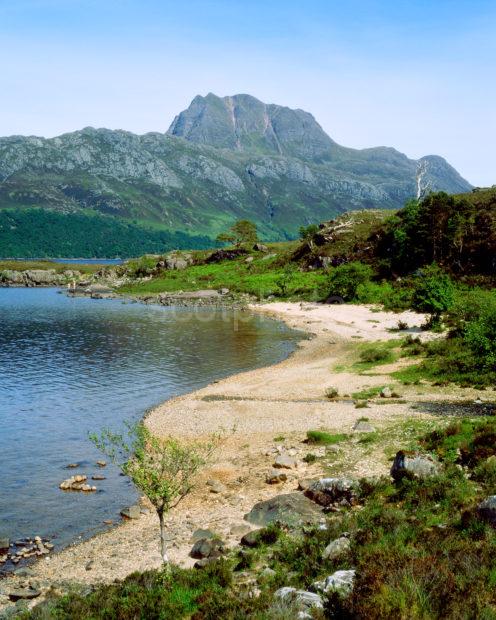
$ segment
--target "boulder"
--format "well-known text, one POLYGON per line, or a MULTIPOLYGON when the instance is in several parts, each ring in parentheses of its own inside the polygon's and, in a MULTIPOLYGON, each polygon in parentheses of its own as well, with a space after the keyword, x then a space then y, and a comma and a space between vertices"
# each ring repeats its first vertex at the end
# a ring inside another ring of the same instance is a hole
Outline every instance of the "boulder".
POLYGON ((302 491, 306 491, 308 488, 319 480, 318 478, 307 478, 305 479, 299 479, 298 482, 298 490, 302 491))
POLYGON ((391 398, 393 393, 392 392, 390 388, 386 386, 381 390, 380 395, 383 398, 391 398))
POLYGON ((441 471, 441 466, 439 462, 435 461, 431 455, 412 451, 399 451, 396 455, 390 473, 394 480, 398 481, 405 477, 423 479, 437 474, 441 471))
POLYGON ((225 554, 226 550, 223 541, 218 538, 203 538, 194 543, 189 555, 195 559, 205 559, 203 558, 215 559, 220 557, 225 554))
POLYGON ((25 588, 18 588, 10 591, 8 595, 11 601, 28 600, 36 598, 40 596, 41 592, 30 587, 25 588))
POLYGON ((343 536, 330 542, 325 549, 322 555, 322 559, 327 560, 334 560, 339 558, 346 554, 350 549, 350 542, 349 538, 343 536))
POLYGON ((259 546, 260 542, 260 530, 254 530, 245 534, 241 539, 240 543, 244 546, 252 548, 259 546))
POLYGON ((314 582, 312 585, 312 589, 326 594, 333 591, 338 593, 343 596, 349 595, 352 591, 356 574, 356 570, 338 570, 321 581, 314 582))
POLYGON ((25 283, 24 273, 20 271, 12 270, 4 270, 0 272, 0 281, 8 284, 12 284, 21 285, 25 283))
POLYGON ((207 482, 207 486, 209 486, 210 490, 211 493, 218 494, 226 492, 227 489, 224 484, 217 480, 208 480, 207 482))
POLYGON ((4 551, 8 549, 10 545, 10 541, 9 538, 5 537, 0 537, 0 551, 4 551))
POLYGON ((207 529, 199 528, 192 534, 191 541, 193 543, 195 543, 201 540, 208 539, 213 539, 218 538, 217 534, 216 534, 211 530, 207 529))
POLYGON ((307 611, 313 609, 323 609, 323 604, 322 597, 318 594, 312 592, 301 590, 291 587, 283 587, 274 592, 274 597, 290 605, 295 605, 302 611, 307 611))
POLYGON ((290 493, 276 496, 265 501, 261 501, 254 505, 250 512, 245 515, 245 520, 255 525, 265 526, 273 522, 278 522, 290 526, 295 526, 308 523, 314 524, 319 522, 322 518, 322 509, 303 495, 299 493, 290 493))
POLYGON ((285 482, 287 479, 287 474, 282 471, 279 469, 272 469, 266 476, 266 482, 269 484, 277 484, 281 482, 285 482))
POLYGON ((336 503, 353 505, 356 501, 358 488, 358 483, 352 479, 344 478, 322 478, 309 486, 305 491, 305 495, 312 500, 322 506, 327 507, 336 503))
POLYGON ((139 505, 132 505, 121 510, 120 514, 125 518, 130 519, 139 519, 141 515, 141 509, 139 505))
POLYGON ((375 432, 376 429, 367 421, 363 420, 358 420, 353 427, 353 431, 355 432, 362 433, 368 433, 375 432))
POLYGON ((273 464, 273 468, 288 469, 292 469, 297 467, 297 463, 296 459, 288 454, 280 454, 275 460, 273 464))
POLYGON ((481 519, 487 522, 494 527, 496 527, 496 495, 491 495, 493 496, 489 496, 479 504, 477 508, 477 512, 481 519))
POLYGON ((236 248, 232 249, 220 249, 215 251, 206 259, 205 263, 215 263, 227 260, 233 260, 239 257, 247 254, 247 250, 243 248, 236 248))
POLYGON ((253 249, 255 251, 266 253, 269 252, 269 248, 265 245, 261 243, 258 242, 254 244, 253 249))
POLYGON ((253 262, 254 261, 254 257, 253 256, 249 256, 245 259, 245 263, 247 263, 248 264, 253 262))
POLYGON ((37 285, 54 285, 62 283, 65 279, 64 277, 56 273, 54 269, 48 270, 28 270, 24 272, 25 278, 28 282, 37 285))

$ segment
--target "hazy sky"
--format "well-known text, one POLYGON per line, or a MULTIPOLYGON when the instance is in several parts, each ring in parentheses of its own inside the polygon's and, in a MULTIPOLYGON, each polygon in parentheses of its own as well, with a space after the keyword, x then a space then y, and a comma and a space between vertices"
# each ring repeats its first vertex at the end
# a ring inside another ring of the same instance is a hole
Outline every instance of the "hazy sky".
POLYGON ((415 158, 428 154, 441 154, 475 185, 496 185, 496 0, 11 0, 0 0, 0 135, 27 134, 51 136, 88 126, 120 128, 140 133, 166 130, 173 118, 197 94, 221 94, 250 93, 264 101, 302 108, 312 113, 332 138, 344 145, 358 148, 383 145, 393 146, 415 158))

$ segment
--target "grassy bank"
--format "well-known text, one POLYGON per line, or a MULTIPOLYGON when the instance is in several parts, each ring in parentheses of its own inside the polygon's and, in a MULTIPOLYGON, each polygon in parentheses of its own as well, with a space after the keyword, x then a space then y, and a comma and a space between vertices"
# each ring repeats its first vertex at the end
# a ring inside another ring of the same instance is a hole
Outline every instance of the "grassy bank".
POLYGON ((481 518, 476 506, 487 496, 496 493, 496 418, 480 417, 421 423, 404 422, 385 433, 373 433, 363 450, 375 442, 393 455, 400 448, 417 449, 432 456, 440 465, 438 474, 422 479, 407 476, 395 482, 389 477, 360 481, 356 506, 339 508, 328 515, 325 529, 309 527, 292 531, 274 524, 261 531, 253 547, 235 550, 201 570, 176 568, 131 575, 122 582, 95 588, 91 593, 77 592, 46 602, 20 618, 100 619, 163 618, 284 620, 295 617, 295 610, 275 602, 274 593, 279 587, 290 586, 303 590, 337 570, 356 570, 354 586, 350 596, 331 592, 323 596, 324 609, 310 611, 313 618, 373 619, 398 618, 417 620, 473 618, 496 619, 496 530, 481 518), (334 558, 323 558, 323 551, 330 542, 344 536, 350 541, 344 551, 334 558))

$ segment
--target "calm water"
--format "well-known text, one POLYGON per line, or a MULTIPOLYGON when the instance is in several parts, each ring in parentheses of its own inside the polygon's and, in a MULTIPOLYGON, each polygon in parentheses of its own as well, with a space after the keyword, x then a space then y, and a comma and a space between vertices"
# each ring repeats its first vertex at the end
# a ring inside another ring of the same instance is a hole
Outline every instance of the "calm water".
POLYGON ((114 300, 94 300, 83 298, 68 298, 53 289, 0 289, 0 534, 16 538, 35 535, 48 536, 58 545, 64 545, 81 535, 86 536, 102 528, 103 519, 117 519, 121 508, 133 502, 136 496, 131 484, 109 465, 103 470, 108 480, 93 483, 100 489, 95 494, 67 493, 57 489, 60 481, 76 472, 92 475, 98 469, 94 463, 101 456, 88 440, 87 435, 106 426, 119 431, 123 421, 140 417, 147 408, 169 397, 192 390, 223 376, 281 360, 293 349, 300 335, 269 319, 247 314, 207 310, 176 309, 129 304, 114 300), (67 463, 81 463, 77 470, 66 470, 67 463))

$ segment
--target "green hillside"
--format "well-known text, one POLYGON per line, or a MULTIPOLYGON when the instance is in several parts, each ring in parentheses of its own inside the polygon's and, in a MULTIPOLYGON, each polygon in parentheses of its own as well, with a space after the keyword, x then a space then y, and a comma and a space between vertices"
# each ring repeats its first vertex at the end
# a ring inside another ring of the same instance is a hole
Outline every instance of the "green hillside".
POLYGON ((0 258, 52 258, 63 257, 92 258, 131 257, 149 253, 162 253, 174 249, 199 249, 212 247, 216 244, 208 236, 189 235, 183 232, 172 232, 162 229, 153 229, 128 222, 119 218, 97 214, 77 213, 65 214, 43 209, 29 209, 23 210, 5 209, 0 211, 0 258))

